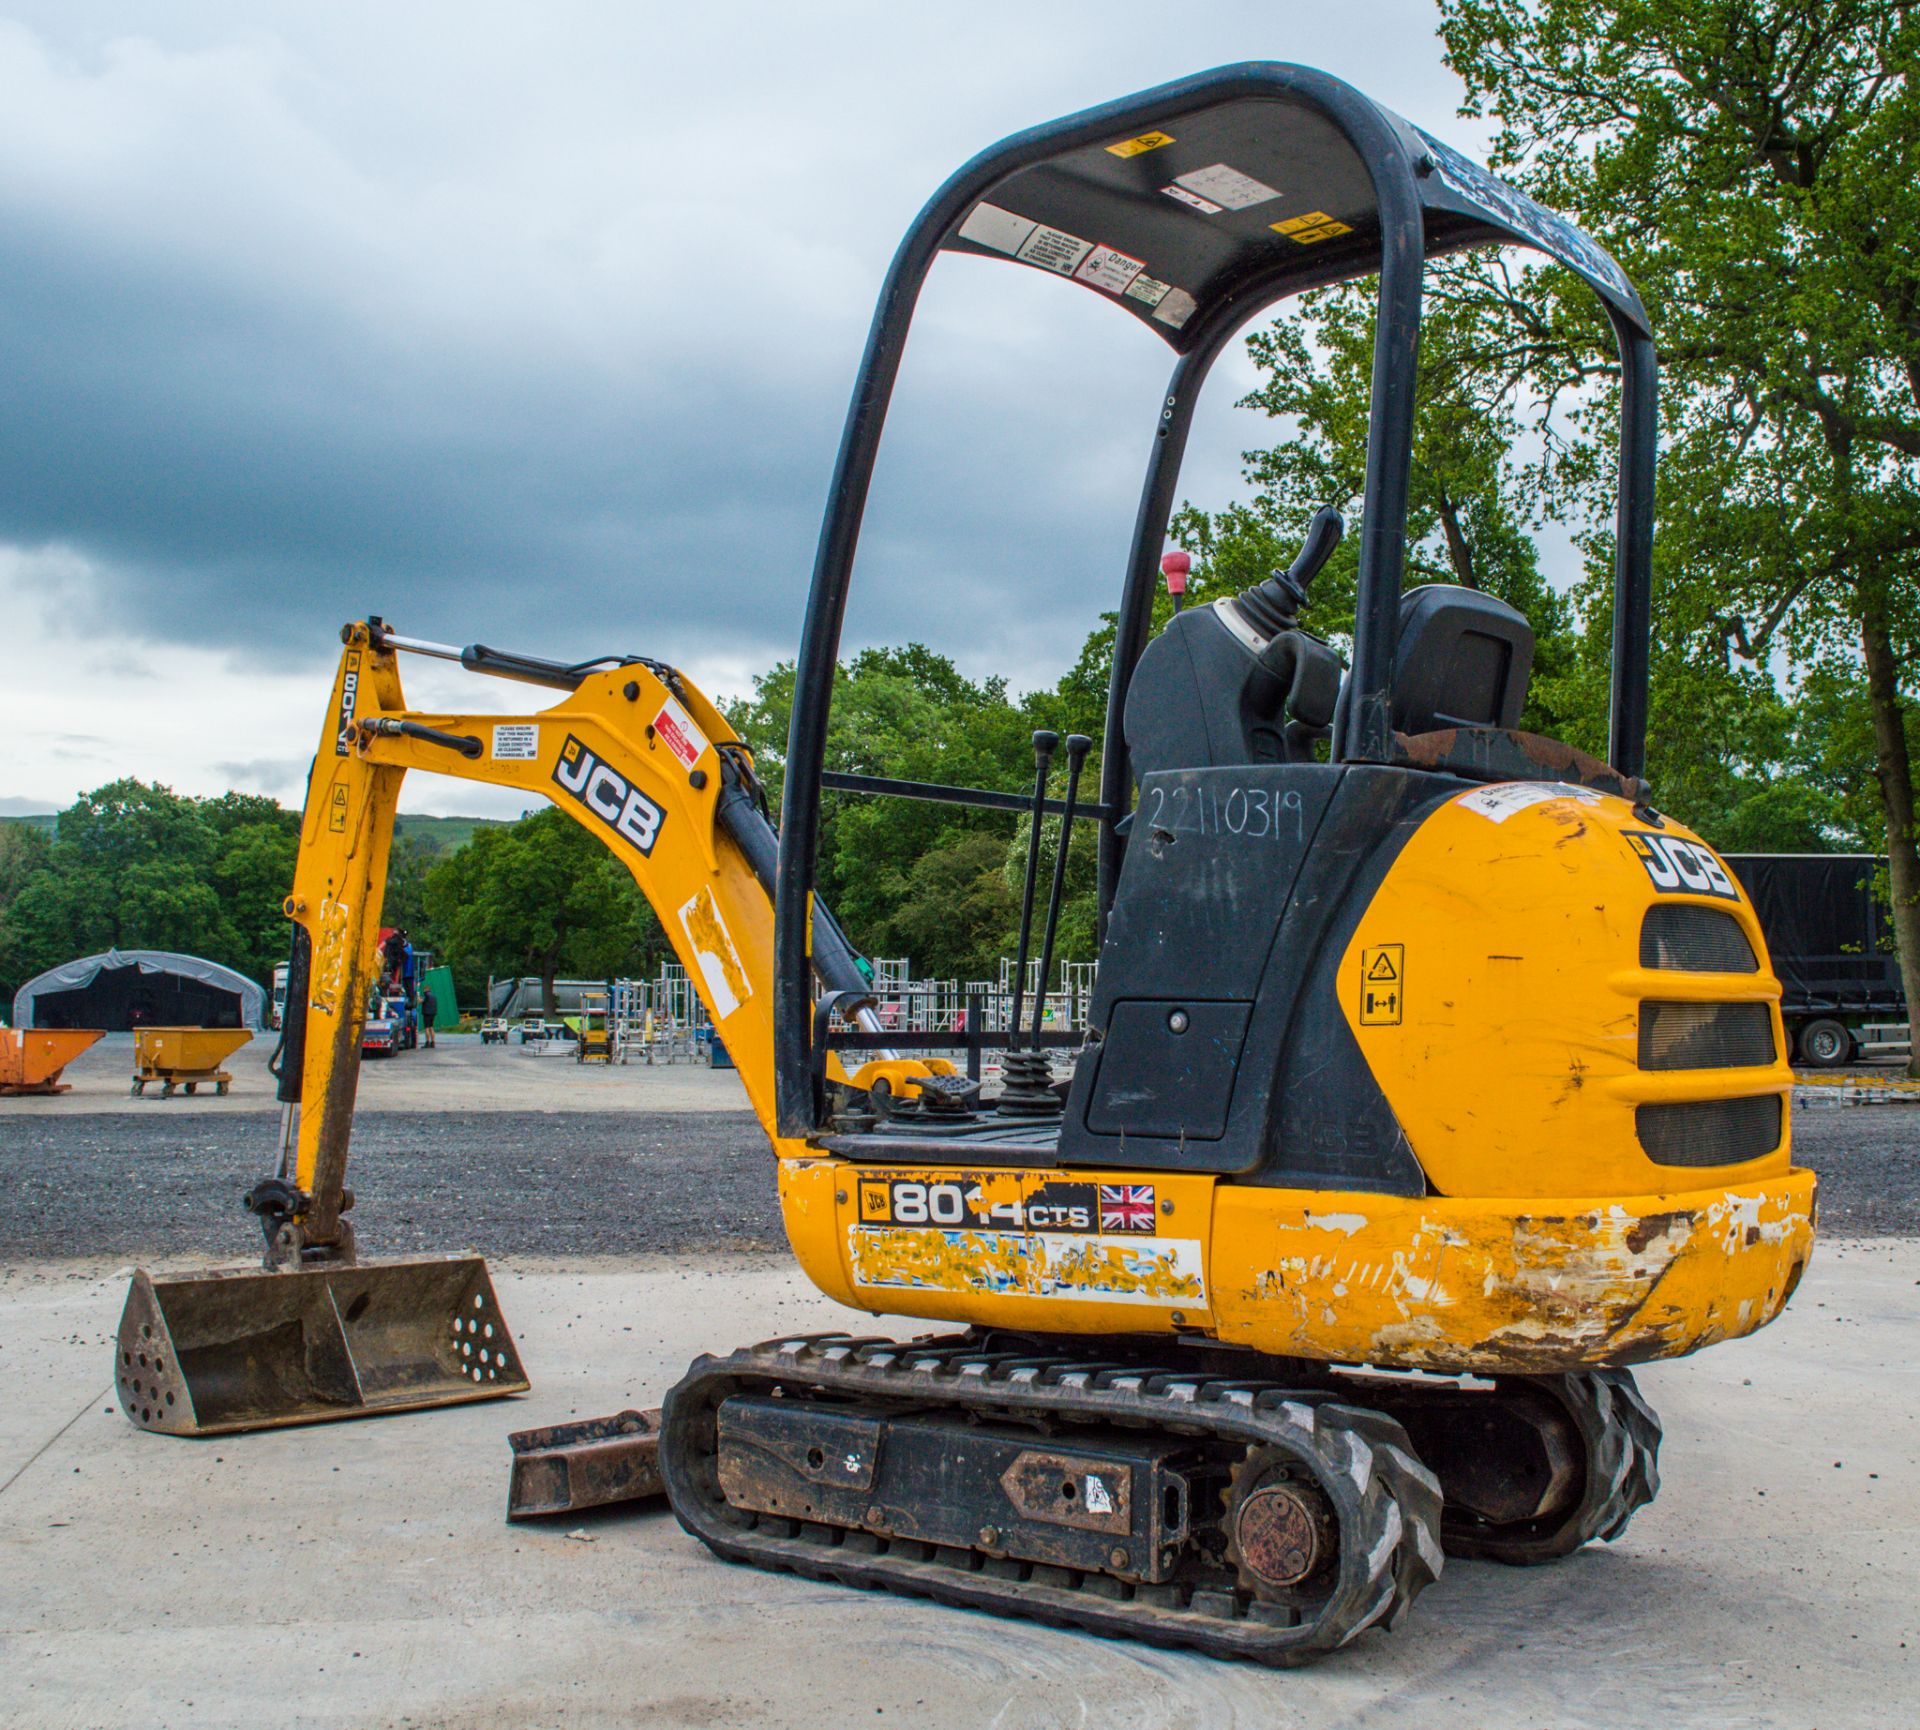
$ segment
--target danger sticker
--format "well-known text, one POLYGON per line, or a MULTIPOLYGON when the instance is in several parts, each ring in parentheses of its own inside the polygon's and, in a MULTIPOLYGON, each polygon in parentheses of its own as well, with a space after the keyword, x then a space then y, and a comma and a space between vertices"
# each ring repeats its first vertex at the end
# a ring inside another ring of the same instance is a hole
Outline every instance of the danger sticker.
POLYGON ((1182 328, 1197 308, 1197 303, 1193 296, 1183 290, 1175 288, 1170 290, 1160 301, 1153 314, 1154 319, 1176 329, 1182 328))
POLYGON ((1175 182, 1160 189, 1163 193, 1195 210, 1208 215, 1222 214, 1223 206, 1175 182))
POLYGON ((708 746, 708 742, 685 708, 669 695, 651 724, 653 731, 685 768, 691 770, 708 746))
POLYGON ((1162 131, 1151 131, 1136 137, 1104 147, 1107 152, 1121 158, 1131 158, 1174 143, 1176 139, 1162 131))
POLYGON ((1126 297, 1140 301, 1150 307, 1157 306, 1170 291, 1170 285, 1143 273, 1134 278, 1124 291, 1126 297))
POLYGON ((1461 796, 1454 802, 1463 809, 1470 810, 1496 823, 1503 823, 1518 812, 1552 800, 1570 799, 1591 803, 1600 799, 1601 794, 1595 790, 1562 783, 1505 783, 1479 789, 1461 796))
POLYGON ((1014 256, 1038 226, 1037 222, 983 201, 962 222, 959 232, 960 237, 979 245, 1014 256))
POLYGON ((1072 275, 1093 249, 1093 244, 1063 231, 1037 225, 1033 232, 1017 249, 1015 256, 1022 261, 1065 275, 1072 275))
POLYGON ((1352 231, 1351 225, 1340 221, 1323 212, 1315 211, 1268 225, 1272 230, 1302 245, 1311 245, 1352 231))
POLYGON ((1095 247, 1074 273, 1075 279, 1114 294, 1123 293, 1144 268, 1143 262, 1104 245, 1095 247))
POLYGON ((1227 209, 1237 211, 1280 197, 1279 191, 1223 163, 1216 164, 1176 176, 1175 185, 1227 209))
POLYGON ((539 730, 536 723, 502 723, 492 727, 492 757, 497 760, 533 760, 537 758, 539 743, 539 730))
POLYGON ((1404 987, 1404 944, 1391 944, 1363 948, 1361 964, 1360 1021, 1363 1026, 1398 1025, 1402 1022, 1404 987))

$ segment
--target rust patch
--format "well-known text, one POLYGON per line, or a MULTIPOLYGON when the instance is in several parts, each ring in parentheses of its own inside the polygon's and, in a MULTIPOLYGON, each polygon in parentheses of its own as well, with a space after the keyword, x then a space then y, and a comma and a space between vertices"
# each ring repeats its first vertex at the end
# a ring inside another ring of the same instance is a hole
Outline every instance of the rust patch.
POLYGON ((1693 1216, 1684 1209, 1642 1216, 1626 1232, 1624 1241, 1628 1249, 1636 1254, 1644 1253, 1655 1241, 1664 1236, 1678 1223, 1692 1224, 1693 1216))

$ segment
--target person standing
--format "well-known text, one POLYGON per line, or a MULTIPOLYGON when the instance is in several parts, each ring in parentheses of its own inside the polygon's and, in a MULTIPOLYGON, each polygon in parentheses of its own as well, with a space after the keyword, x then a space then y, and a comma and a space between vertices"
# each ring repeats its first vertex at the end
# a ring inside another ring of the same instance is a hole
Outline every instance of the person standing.
POLYGON ((427 1048, 434 1048, 436 1044, 437 997, 430 987, 424 991, 420 1001, 419 1008, 422 1044, 427 1048))

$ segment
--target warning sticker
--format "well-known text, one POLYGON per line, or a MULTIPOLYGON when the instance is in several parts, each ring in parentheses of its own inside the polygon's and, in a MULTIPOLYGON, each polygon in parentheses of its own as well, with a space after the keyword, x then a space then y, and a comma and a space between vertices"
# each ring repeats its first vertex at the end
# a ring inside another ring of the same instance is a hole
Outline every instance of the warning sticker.
POLYGON ((1061 274, 1072 275, 1093 249, 1093 244, 1063 231, 1038 225, 1032 234, 1018 247, 1015 256, 1021 260, 1061 274))
POLYGON ((1352 226, 1340 221, 1323 212, 1316 211, 1270 224, 1272 230, 1302 245, 1311 245, 1352 231, 1352 226))
POLYGON ((1122 293, 1144 268, 1143 262, 1106 246, 1096 246, 1074 273, 1075 279, 1114 294, 1122 293))
POLYGON ((1170 285, 1146 275, 1143 271, 1124 290, 1126 296, 1140 301, 1149 306, 1157 306, 1170 291, 1170 285))
POLYGON ((344 786, 335 786, 331 791, 329 808, 328 827, 329 831, 335 833, 343 833, 347 827, 348 807, 348 792, 344 786))
POLYGON ((1565 799, 1593 802, 1603 797, 1598 791, 1563 783, 1501 783, 1479 789, 1459 797, 1454 803, 1500 824, 1518 812, 1549 801, 1565 799))
POLYGON ((1121 158, 1130 158, 1175 143, 1174 137, 1159 131, 1152 131, 1124 141, 1106 146, 1107 152, 1121 158))
POLYGON ((1176 176, 1175 184, 1230 210, 1243 210, 1279 197, 1279 191, 1222 162, 1176 176))
POLYGON ((1197 308, 1197 303, 1193 296, 1182 289, 1170 289, 1157 306, 1153 316, 1156 321, 1164 323, 1175 329, 1182 328, 1197 308))
POLYGON ((1404 986, 1404 947, 1401 943, 1363 948, 1361 962, 1360 1024, 1364 1026, 1397 1025, 1402 1022, 1404 986))
POLYGON ((1161 188, 1163 193, 1204 214, 1216 215, 1221 213, 1225 207, 1176 183, 1161 188))
POLYGON ((1036 222, 988 203, 980 203, 968 216, 959 229, 960 237, 980 245, 1012 255, 1016 254, 1038 226, 1036 222))
POLYGON ((504 723, 495 725, 492 730, 492 755, 495 760, 534 760, 538 757, 539 727, 532 723, 504 723))
POLYGON ((1100 1514, 1111 1514, 1114 1508, 1113 1498, 1103 1477, 1096 1473, 1087 1473, 1084 1479, 1084 1505, 1089 1513, 1100 1514))
POLYGON ((684 707, 669 695, 652 723, 653 731, 685 768, 692 770, 709 743, 684 707))

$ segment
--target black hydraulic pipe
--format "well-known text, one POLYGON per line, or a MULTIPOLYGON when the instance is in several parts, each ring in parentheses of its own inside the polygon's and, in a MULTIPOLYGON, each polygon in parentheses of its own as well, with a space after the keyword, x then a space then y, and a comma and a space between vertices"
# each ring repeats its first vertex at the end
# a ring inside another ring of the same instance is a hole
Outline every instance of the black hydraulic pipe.
POLYGON ((301 1103, 311 970, 311 939, 305 926, 294 921, 290 945, 287 986, 282 1011, 280 1040, 274 1057, 278 1100, 285 1105, 301 1103))
POLYGON ((1030 809, 1030 831, 1025 872, 1009 1027, 1011 1037, 1008 1049, 1017 1049, 1022 1017, 1024 974, 1028 954, 1046 788, 1053 754, 1060 742, 1058 734, 1042 728, 1033 734, 1036 774, 1030 809))
POLYGON ((1062 900, 1080 776, 1092 743, 1089 736, 1072 734, 1067 737, 1068 777, 1063 811, 1061 817, 1047 914, 1045 922, 1032 1034, 1032 1049, 1039 1051, 1045 1013, 1045 1004, 1062 900))

